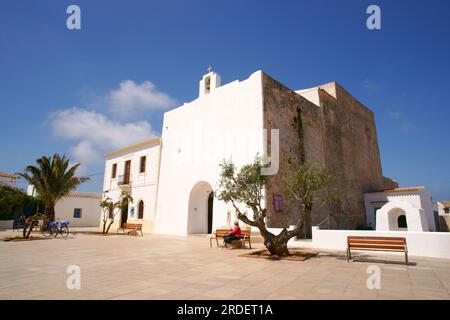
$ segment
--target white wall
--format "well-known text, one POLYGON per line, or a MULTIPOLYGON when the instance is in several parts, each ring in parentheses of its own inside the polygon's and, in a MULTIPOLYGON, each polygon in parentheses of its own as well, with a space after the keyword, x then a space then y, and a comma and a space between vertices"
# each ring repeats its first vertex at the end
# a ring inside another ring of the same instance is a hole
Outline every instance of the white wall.
POLYGON ((98 222, 100 218, 101 210, 99 206, 100 202, 100 196, 96 198, 92 197, 72 196, 68 196, 58 201, 55 207, 55 218, 62 221, 65 220, 70 222, 69 227, 98 227, 98 222), (74 218, 74 209, 79 207, 82 211, 81 218, 74 218))
POLYGON ((13 227, 13 220, 0 220, 0 230, 12 229, 13 227))
MULTIPOLYGON (((165 113, 162 134, 162 150, 157 208, 156 232, 169 234, 186 235, 189 212, 189 201, 192 188, 200 181, 205 181, 215 190, 219 177, 220 169, 219 165, 224 158, 233 160, 238 166, 251 162, 257 153, 263 154, 262 139, 263 119, 262 74, 259 70, 242 82, 236 81, 214 89, 214 91, 180 107, 165 113)), ((214 198, 214 205, 213 229, 226 225, 226 210, 234 212, 233 208, 214 198)), ((207 196, 205 191, 205 202, 207 196)))
POLYGON ((425 188, 421 188, 417 190, 393 191, 387 191, 371 193, 365 193, 364 197, 366 212, 367 225, 375 229, 376 227, 374 208, 377 203, 400 201, 405 201, 419 209, 423 209, 426 218, 429 231, 433 231, 436 230, 434 218, 433 205, 431 195, 425 188))
MULTIPOLYGON (((312 245, 314 248, 321 249, 346 250, 347 236, 370 236, 405 237, 407 241, 408 253, 410 255, 440 258, 450 258, 450 233, 442 232, 420 232, 386 231, 384 232, 372 231, 340 230, 321 230, 317 227, 312 227, 312 245)), ((293 246, 298 246, 299 244, 296 245, 294 241, 293 246)))
POLYGON ((402 200, 397 200, 386 203, 381 209, 377 210, 376 230, 379 231, 417 231, 415 232, 429 231, 427 219, 425 212, 422 208, 418 208, 414 206, 409 202, 402 200), (401 215, 405 216, 406 220, 407 228, 400 228, 398 220, 401 215))

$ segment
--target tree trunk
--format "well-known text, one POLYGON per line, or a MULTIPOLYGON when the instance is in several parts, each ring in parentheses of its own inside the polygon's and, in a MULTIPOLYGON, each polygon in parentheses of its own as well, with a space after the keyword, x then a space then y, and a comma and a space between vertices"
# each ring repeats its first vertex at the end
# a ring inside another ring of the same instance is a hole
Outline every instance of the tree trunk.
POLYGON ((33 221, 29 222, 24 222, 23 231, 22 230, 22 235, 24 239, 28 239, 30 235, 32 230, 35 225, 33 221))
POLYGON ((28 239, 34 226, 35 226, 35 222, 34 221, 30 223, 28 231, 26 237, 28 239))
POLYGON ((25 240, 27 237, 27 228, 28 224, 25 222, 24 222, 22 234, 22 236, 25 240))
POLYGON ((108 233, 110 229, 110 228, 114 222, 114 220, 111 220, 106 230, 106 233, 104 234, 108 234, 108 233))
POLYGON ((107 220, 103 220, 102 234, 105 234, 106 228, 107 220))
POLYGON ((281 234, 276 236, 269 232, 267 232, 265 237, 264 238, 264 244, 272 256, 277 256, 281 257, 288 256, 289 252, 287 246, 288 239, 281 234))
POLYGON ((49 221, 51 222, 55 220, 55 210, 54 205, 46 205, 44 210, 44 214, 45 214, 48 220, 49 221))

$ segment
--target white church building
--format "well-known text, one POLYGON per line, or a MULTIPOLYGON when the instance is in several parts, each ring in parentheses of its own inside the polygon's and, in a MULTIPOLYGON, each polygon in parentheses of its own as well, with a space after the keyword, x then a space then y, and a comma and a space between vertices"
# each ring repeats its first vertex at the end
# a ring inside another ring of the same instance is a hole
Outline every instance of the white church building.
POLYGON ((213 197, 220 171, 219 164, 225 159, 232 159, 237 166, 251 162, 257 153, 264 154, 263 143, 263 124, 261 86, 261 72, 256 72, 244 81, 235 81, 222 86, 220 76, 212 70, 200 81, 199 98, 165 113, 161 137, 106 154, 104 186, 104 195, 116 201, 122 190, 130 191, 134 201, 116 222, 117 226, 123 222, 142 223, 144 232, 153 232, 180 235, 199 233, 209 233, 230 223, 230 212, 234 212, 231 207, 213 197), (146 168, 142 169, 141 164, 145 156, 146 168))
MULTIPOLYGON (((276 133, 265 133, 265 104, 263 94, 263 71, 257 71, 244 81, 237 80, 222 86, 220 76, 215 72, 210 70, 200 81, 198 98, 165 113, 161 138, 156 138, 106 154, 103 196, 117 201, 122 190, 130 191, 134 201, 115 219, 116 229, 123 222, 142 223, 144 232, 151 232, 178 235, 211 233, 214 229, 229 226, 234 218, 234 208, 214 197, 220 172, 219 164, 225 159, 231 159, 239 167, 252 161, 256 154, 268 156, 266 141, 267 135, 271 136, 270 154, 278 152, 273 144, 276 133)), ((363 218, 369 227, 379 230, 400 230, 404 227, 402 217, 398 226, 399 217, 405 215, 407 226, 416 230, 431 231, 435 228, 431 206, 431 197, 424 189, 404 190, 382 186, 386 179, 381 176, 378 185, 363 189, 358 196, 363 218), (390 210, 399 207, 398 203, 391 208, 385 206, 393 200, 400 201, 400 211, 390 210), (412 207, 415 211, 413 218, 408 218, 408 212, 412 207), (397 214, 394 218, 388 215, 393 212, 397 214), (385 207, 390 213, 382 213, 385 207)), ((329 100, 334 101, 339 93, 347 94, 334 83, 303 91, 290 91, 289 95, 300 95, 305 102, 311 104, 312 114, 329 100)), ((323 163, 325 156, 311 146, 308 158, 323 163)), ((376 167, 370 174, 380 176, 381 166, 375 158, 376 167)), ((318 135, 310 134, 306 143, 317 143, 318 135)), ((367 140, 375 143, 377 155, 376 132, 374 141, 372 133, 367 140)), ((362 108, 366 118, 372 115, 362 108)), ((349 131, 358 125, 352 122, 349 131)), ((362 131, 369 132, 370 128, 366 126, 362 131)), ((271 196, 267 193, 266 206, 271 196)), ((321 124, 307 123, 312 127, 321 124)), ((367 152, 370 157, 374 152, 367 152)), ((281 142, 289 145, 289 141, 281 142)), ((353 153, 349 152, 350 160, 353 153)))

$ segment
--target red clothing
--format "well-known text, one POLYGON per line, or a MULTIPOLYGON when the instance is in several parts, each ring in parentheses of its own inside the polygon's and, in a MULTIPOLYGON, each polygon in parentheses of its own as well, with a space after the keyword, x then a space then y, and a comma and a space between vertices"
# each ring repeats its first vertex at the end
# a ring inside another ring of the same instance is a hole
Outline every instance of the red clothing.
POLYGON ((239 226, 236 226, 232 229, 233 230, 229 232, 228 235, 234 235, 239 238, 241 238, 241 230, 239 226))

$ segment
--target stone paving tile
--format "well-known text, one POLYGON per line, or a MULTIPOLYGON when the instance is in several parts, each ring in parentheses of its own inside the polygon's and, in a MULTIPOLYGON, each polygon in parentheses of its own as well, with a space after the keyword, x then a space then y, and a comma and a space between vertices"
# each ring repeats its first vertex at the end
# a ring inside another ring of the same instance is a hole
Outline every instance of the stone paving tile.
POLYGON ((248 250, 223 250, 210 247, 206 237, 181 237, 157 235, 146 235, 142 237, 132 237, 112 235, 105 237, 78 233, 71 235, 69 239, 13 243, 0 241, 0 299, 249 299, 450 299, 450 260, 418 257, 409 257, 412 264, 404 266, 402 254, 366 253, 355 256, 356 261, 346 262, 345 252, 320 250, 320 254, 303 262, 265 260, 238 256, 248 250), (69 265, 80 265, 82 289, 78 290, 66 289, 67 269, 69 265), (381 290, 371 290, 367 289, 367 267, 377 265, 381 271, 381 290))

